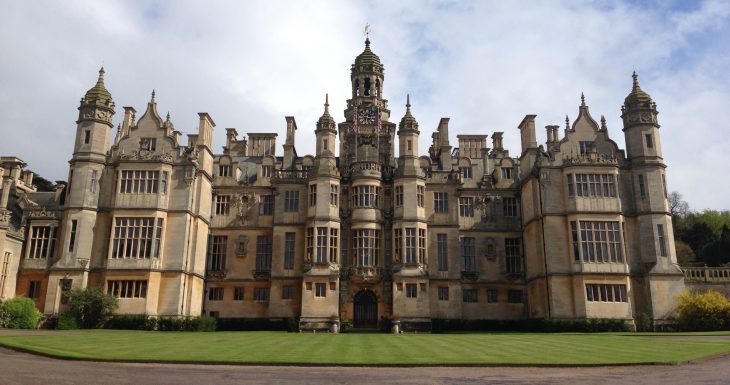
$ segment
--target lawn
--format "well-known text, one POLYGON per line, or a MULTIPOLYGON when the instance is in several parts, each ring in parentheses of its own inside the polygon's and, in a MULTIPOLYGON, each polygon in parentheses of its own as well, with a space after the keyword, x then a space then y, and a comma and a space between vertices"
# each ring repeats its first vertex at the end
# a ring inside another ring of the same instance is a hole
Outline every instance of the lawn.
POLYGON ((730 339, 711 340, 707 339, 662 338, 656 335, 621 333, 591 334, 566 333, 556 334, 522 333, 408 334, 315 334, 275 332, 215 332, 211 333, 102 330, 68 331, 35 335, 0 336, 0 345, 19 348, 58 357, 104 360, 211 362, 286 364, 384 365, 583 365, 657 363, 673 364, 706 356, 730 351, 730 339))

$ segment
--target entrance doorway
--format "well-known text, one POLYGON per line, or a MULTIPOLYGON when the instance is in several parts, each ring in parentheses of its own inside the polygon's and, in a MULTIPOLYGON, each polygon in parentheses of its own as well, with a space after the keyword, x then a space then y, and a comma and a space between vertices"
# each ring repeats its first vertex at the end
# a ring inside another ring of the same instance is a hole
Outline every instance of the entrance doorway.
POLYGON ((353 323, 355 328, 377 328, 377 297, 371 290, 362 290, 356 294, 354 298, 354 318, 353 323))

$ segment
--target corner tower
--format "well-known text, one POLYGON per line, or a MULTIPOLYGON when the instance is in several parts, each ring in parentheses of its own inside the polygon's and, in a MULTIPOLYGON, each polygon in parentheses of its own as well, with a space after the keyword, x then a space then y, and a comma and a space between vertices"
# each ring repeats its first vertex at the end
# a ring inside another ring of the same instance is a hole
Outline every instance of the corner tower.
POLYGON ((61 227, 62 231, 59 235, 58 260, 52 265, 48 283, 48 289, 44 308, 47 313, 57 313, 62 286, 66 288, 76 287, 83 288, 87 286, 90 263, 94 255, 94 234, 96 229, 101 186, 105 177, 106 157, 109 144, 115 105, 110 92, 106 89, 104 81, 105 70, 101 68, 95 85, 87 91, 80 101, 73 155, 70 161, 67 192, 61 227))
POLYGON ((648 313, 658 324, 668 318, 673 308, 674 296, 684 290, 683 275, 677 263, 674 242, 672 223, 669 210, 666 180, 666 168, 662 156, 657 107, 651 96, 640 88, 637 75, 634 71, 632 90, 626 98, 622 110, 623 128, 627 149, 628 167, 630 172, 626 173, 624 185, 632 187, 633 218, 627 218, 626 234, 631 238, 629 244, 636 245, 629 253, 635 253, 634 280, 633 286, 638 298, 644 297, 645 301, 637 301, 637 312, 648 313))

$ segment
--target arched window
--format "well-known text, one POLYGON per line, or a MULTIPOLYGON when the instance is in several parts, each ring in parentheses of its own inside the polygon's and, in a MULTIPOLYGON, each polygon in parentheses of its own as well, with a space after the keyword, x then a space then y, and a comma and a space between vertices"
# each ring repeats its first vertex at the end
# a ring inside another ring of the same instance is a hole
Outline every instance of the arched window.
POLYGON ((376 79, 375 86, 375 95, 376 97, 380 97, 381 93, 380 88, 380 84, 379 79, 376 79))
POLYGON ((354 85, 354 94, 355 96, 359 96, 360 92, 359 88, 360 82, 359 84, 359 79, 356 79, 354 85))
POLYGON ((364 93, 365 96, 370 96, 371 94, 371 85, 370 78, 365 78, 364 80, 364 84, 365 88, 364 93))

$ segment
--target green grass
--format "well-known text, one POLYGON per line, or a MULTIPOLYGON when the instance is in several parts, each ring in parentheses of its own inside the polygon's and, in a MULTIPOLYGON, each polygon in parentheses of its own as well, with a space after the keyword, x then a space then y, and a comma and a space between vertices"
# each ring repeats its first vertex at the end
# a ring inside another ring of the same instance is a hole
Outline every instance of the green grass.
POLYGON ((90 330, 86 331, 68 331, 35 335, 0 336, 0 344, 59 357, 84 359, 111 360, 210 362, 291 364, 378 365, 396 364, 407 365, 509 364, 516 365, 601 365, 616 364, 659 363, 672 364, 730 351, 730 339, 670 339, 653 336, 622 333, 592 334, 565 333, 557 334, 517 333, 413 334, 315 334, 275 332, 217 332, 213 333, 125 331, 115 330, 90 330))

